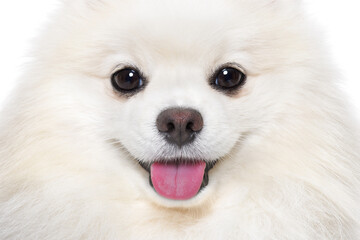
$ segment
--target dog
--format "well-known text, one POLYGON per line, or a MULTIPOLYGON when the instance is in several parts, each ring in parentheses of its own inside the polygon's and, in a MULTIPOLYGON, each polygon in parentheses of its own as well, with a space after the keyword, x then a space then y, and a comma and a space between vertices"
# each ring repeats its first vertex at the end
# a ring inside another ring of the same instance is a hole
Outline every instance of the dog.
POLYGON ((66 0, 37 41, 33 62, 20 78, 9 102, 1 115, 0 142, 0 239, 194 239, 285 240, 342 239, 351 240, 360 239, 359 226, 360 149, 357 126, 338 83, 340 79, 312 22, 306 18, 300 1, 270 0, 147 1, 141 0, 66 0))

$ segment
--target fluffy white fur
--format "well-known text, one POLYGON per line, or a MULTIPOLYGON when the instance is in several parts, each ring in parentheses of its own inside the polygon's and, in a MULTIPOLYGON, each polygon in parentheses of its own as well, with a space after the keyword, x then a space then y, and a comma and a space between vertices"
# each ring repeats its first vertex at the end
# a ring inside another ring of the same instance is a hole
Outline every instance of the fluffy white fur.
POLYGON ((299 240, 330 239, 359 240, 359 196, 360 148, 355 126, 338 84, 338 77, 310 21, 304 19, 299 1, 273 0, 166 0, 68 0, 39 40, 31 68, 22 76, 12 98, 1 115, 0 148, 0 239, 242 239, 294 239, 299 240), (148 183, 148 173, 137 163, 181 156, 221 161, 209 172, 210 184, 193 199, 185 201, 171 201, 158 196, 148 183), (180 150, 169 146, 158 133, 155 125, 156 117, 162 110, 175 106, 190 107, 198 110, 203 116, 206 126, 194 143, 180 150), (249 77, 238 95, 230 97, 210 87, 208 78, 218 66, 230 62, 240 64, 249 77), (137 66, 148 77, 149 85, 134 97, 126 98, 114 92, 109 79, 113 72, 128 64, 137 66))

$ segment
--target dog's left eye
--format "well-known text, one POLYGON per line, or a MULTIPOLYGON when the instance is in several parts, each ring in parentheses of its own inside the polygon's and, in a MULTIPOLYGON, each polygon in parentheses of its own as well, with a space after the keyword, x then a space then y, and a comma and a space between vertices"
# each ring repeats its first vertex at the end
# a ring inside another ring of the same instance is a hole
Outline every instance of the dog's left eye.
POLYGON ((112 75, 111 80, 113 86, 117 91, 122 92, 129 93, 127 92, 132 92, 139 89, 140 88, 144 85, 144 82, 139 72, 133 69, 123 69, 116 72, 112 75))
POLYGON ((246 77, 246 75, 240 71, 236 69, 231 67, 227 67, 220 70, 216 73, 212 84, 217 88, 219 88, 223 90, 232 90, 241 86, 242 86, 245 81, 246 77))

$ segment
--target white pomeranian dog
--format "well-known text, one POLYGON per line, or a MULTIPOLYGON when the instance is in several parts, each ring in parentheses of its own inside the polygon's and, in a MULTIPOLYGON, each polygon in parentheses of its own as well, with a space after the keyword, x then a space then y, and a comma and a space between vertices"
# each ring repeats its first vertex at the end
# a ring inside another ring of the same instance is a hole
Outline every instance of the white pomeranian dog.
POLYGON ((117 240, 172 239, 307 240, 359 240, 360 191, 360 149, 356 126, 338 83, 338 77, 310 21, 304 19, 300 1, 274 0, 178 0, 68 0, 38 41, 34 62, 21 78, 12 97, 1 115, 0 144, 0 239, 76 239, 117 240))

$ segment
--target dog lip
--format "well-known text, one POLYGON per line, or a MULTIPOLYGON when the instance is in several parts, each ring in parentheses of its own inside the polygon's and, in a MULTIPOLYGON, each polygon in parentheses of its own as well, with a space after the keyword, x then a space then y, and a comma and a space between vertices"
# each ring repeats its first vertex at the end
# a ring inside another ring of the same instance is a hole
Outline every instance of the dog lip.
MULTIPOLYGON (((144 169, 150 174, 150 170, 151 166, 154 162, 159 162, 157 161, 156 161, 149 163, 141 161, 138 161, 139 165, 144 169)), ((204 161, 206 164, 205 172, 207 172, 213 168, 216 165, 217 161, 217 160, 209 162, 202 160, 199 161, 204 161)), ((169 160, 166 162, 179 162, 192 161, 194 160, 184 160, 180 159, 182 160, 169 160)))
MULTIPOLYGON (((209 182, 209 171, 216 165, 217 161, 217 160, 210 162, 206 162, 205 160, 206 166, 204 172, 203 180, 200 188, 198 192, 198 193, 202 191, 201 190, 207 186, 209 182)), ((146 170, 149 174, 149 184, 153 189, 154 187, 151 178, 151 173, 150 171, 151 165, 155 162, 147 163, 140 161, 138 161, 140 166, 146 170)), ((184 160, 180 159, 182 160, 171 160, 168 162, 172 161, 179 162, 190 161, 194 161, 192 160, 184 160)))
POLYGON ((138 161, 138 162, 142 168, 144 168, 150 175, 150 170, 151 164, 143 162, 144 161, 138 161))

